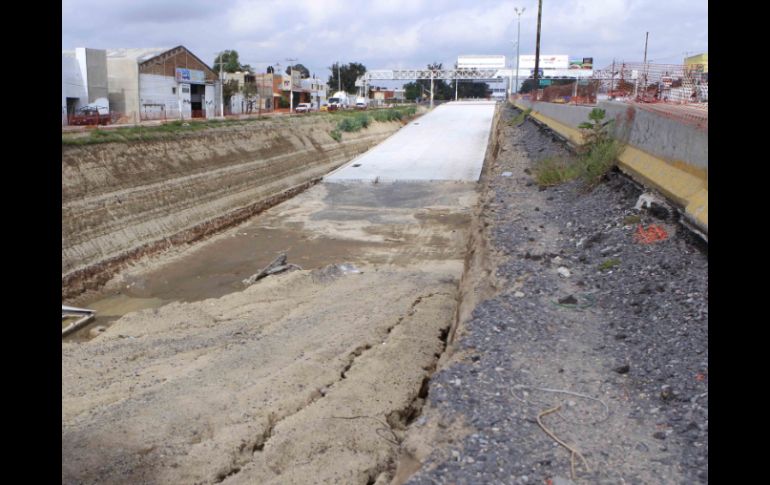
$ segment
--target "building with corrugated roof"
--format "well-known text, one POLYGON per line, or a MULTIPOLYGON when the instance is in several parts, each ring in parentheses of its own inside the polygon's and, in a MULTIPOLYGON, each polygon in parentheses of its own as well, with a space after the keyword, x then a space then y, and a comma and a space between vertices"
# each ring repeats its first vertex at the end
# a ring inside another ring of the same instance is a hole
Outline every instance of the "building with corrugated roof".
POLYGON ((217 115, 219 107, 219 75, 205 63, 183 46, 178 46, 173 48, 115 49, 107 49, 106 53, 108 80, 109 100, 112 111, 121 114, 121 121, 130 122, 151 119, 172 119, 211 118, 217 115))

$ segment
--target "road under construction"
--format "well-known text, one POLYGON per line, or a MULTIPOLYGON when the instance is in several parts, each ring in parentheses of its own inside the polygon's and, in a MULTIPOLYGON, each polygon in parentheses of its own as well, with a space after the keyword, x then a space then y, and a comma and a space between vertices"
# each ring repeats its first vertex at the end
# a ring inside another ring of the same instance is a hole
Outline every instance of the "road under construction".
POLYGON ((531 168, 538 157, 564 155, 561 143, 529 121, 520 126, 509 123, 515 108, 490 101, 450 102, 401 121, 376 122, 361 131, 333 139, 334 113, 214 128, 173 140, 68 147, 63 153, 63 298, 72 316, 83 317, 83 307, 93 311, 86 326, 62 341, 62 483, 328 483, 363 484, 599 482, 673 483, 706 481, 707 413, 702 386, 707 384, 703 338, 707 333, 705 262, 678 224, 668 221, 665 243, 648 247, 633 243, 626 220, 632 212, 643 223, 649 213, 632 208, 640 189, 620 176, 590 196, 571 187, 542 190, 531 179, 531 168), (595 266, 609 256, 627 258, 630 275, 616 268, 619 281, 595 266), (661 329, 624 328, 649 308, 661 329), (669 300, 657 305, 629 301, 624 289, 669 300), (680 275, 688 304, 668 283, 680 275), (683 369, 659 374, 656 365, 677 365, 683 369), (653 289, 635 288, 646 278, 656 281, 653 289), (670 347, 677 344, 678 360, 669 364, 670 347), (690 329, 679 334, 679 321, 687 321, 690 329))

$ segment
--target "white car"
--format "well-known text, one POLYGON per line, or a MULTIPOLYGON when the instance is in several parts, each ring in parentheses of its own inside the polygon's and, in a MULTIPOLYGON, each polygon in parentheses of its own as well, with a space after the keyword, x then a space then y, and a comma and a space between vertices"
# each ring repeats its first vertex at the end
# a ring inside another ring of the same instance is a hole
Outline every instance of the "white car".
POLYGON ((306 113, 310 111, 311 111, 311 104, 309 103, 301 103, 296 106, 295 111, 295 112, 300 113, 306 113))

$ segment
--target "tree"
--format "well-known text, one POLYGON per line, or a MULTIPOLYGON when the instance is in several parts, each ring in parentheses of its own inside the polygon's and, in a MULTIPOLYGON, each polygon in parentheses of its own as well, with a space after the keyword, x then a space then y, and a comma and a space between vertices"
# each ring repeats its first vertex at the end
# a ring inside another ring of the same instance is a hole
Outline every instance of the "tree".
POLYGON ((421 86, 414 82, 406 83, 403 87, 405 91, 405 98, 408 100, 414 100, 420 97, 421 93, 421 86))
POLYGON ((589 113, 588 117, 589 121, 581 123, 577 127, 583 131, 585 140, 590 145, 597 145, 603 143, 609 139, 608 126, 615 121, 611 119, 605 122, 606 110, 595 108, 589 113))
POLYGON ((242 93, 246 102, 247 113, 251 113, 257 100, 258 89, 256 82, 248 82, 243 85, 242 89, 242 93))
MULTIPOLYGON (((433 83, 434 96, 433 97, 434 100, 450 100, 454 98, 454 92, 453 85, 451 86, 443 79, 434 78, 433 83)), ((424 93, 429 97, 430 95, 430 89, 431 83, 429 79, 416 80, 417 87, 421 86, 424 93)), ((427 68, 431 70, 442 70, 442 63, 433 63, 428 65, 427 68)))
POLYGON ((309 71, 304 65, 300 64, 295 64, 297 65, 287 67, 286 72, 287 75, 291 75, 292 70, 297 70, 301 72, 300 76, 303 80, 310 77, 310 73, 309 71))
MULTIPOLYGON (((469 81, 460 81, 457 87, 457 94, 458 98, 485 98, 489 96, 490 89, 488 83, 469 81)), ((454 94, 456 80, 451 82, 450 88, 454 94)))
POLYGON ((220 59, 221 57, 222 70, 225 72, 231 73, 239 71, 246 71, 251 72, 252 68, 248 64, 244 65, 240 64, 238 52, 234 50, 226 50, 215 57, 212 69, 218 73, 220 70, 220 59))
POLYGON ((356 88, 355 83, 356 79, 366 73, 366 68, 362 63, 350 62, 352 63, 341 65, 336 63, 329 68, 332 73, 329 78, 328 84, 331 90, 333 91, 337 90, 338 85, 338 69, 339 71, 339 78, 341 78, 341 86, 342 90, 348 93, 356 93, 356 88))
POLYGON ((519 92, 522 94, 525 94, 530 92, 534 89, 535 85, 534 83, 534 79, 530 78, 526 79, 521 83, 519 92))
POLYGON ((224 82, 222 87, 222 91, 224 99, 224 104, 229 105, 231 97, 239 91, 239 84, 237 80, 229 80, 224 82))

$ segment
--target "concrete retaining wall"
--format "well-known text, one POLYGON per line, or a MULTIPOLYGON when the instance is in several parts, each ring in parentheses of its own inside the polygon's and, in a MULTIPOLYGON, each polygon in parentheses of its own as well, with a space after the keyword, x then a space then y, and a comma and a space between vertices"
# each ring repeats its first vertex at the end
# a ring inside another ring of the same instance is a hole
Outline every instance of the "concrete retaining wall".
POLYGON ((326 173, 387 138, 401 126, 400 122, 372 123, 367 130, 344 134, 341 143, 332 139, 329 133, 336 125, 336 118, 317 116, 302 118, 273 118, 238 126, 220 127, 192 133, 170 141, 134 142, 62 147, 62 261, 63 299, 102 285, 126 263, 141 256, 178 244, 187 243, 241 221, 305 188, 326 173))
POLYGON ((618 102, 607 101, 599 103, 600 108, 606 110, 608 118, 615 119, 616 135, 624 135, 623 130, 628 130, 626 139, 629 144, 637 148, 673 164, 688 165, 702 173, 707 180, 708 160, 708 133, 693 126, 641 109, 636 109, 626 104, 618 102))
MULTIPOLYGON (((630 105, 618 102, 605 101, 599 103, 599 108, 606 110, 608 119, 614 119, 614 135, 626 143, 626 148, 618 159, 619 167, 639 182, 660 192, 676 205, 684 210, 685 217, 707 235, 708 231, 708 133, 697 128, 630 105)), ((589 107, 519 100, 514 103, 519 109, 532 109, 531 115, 576 145, 583 144, 583 137, 577 126, 588 119, 589 107)))

